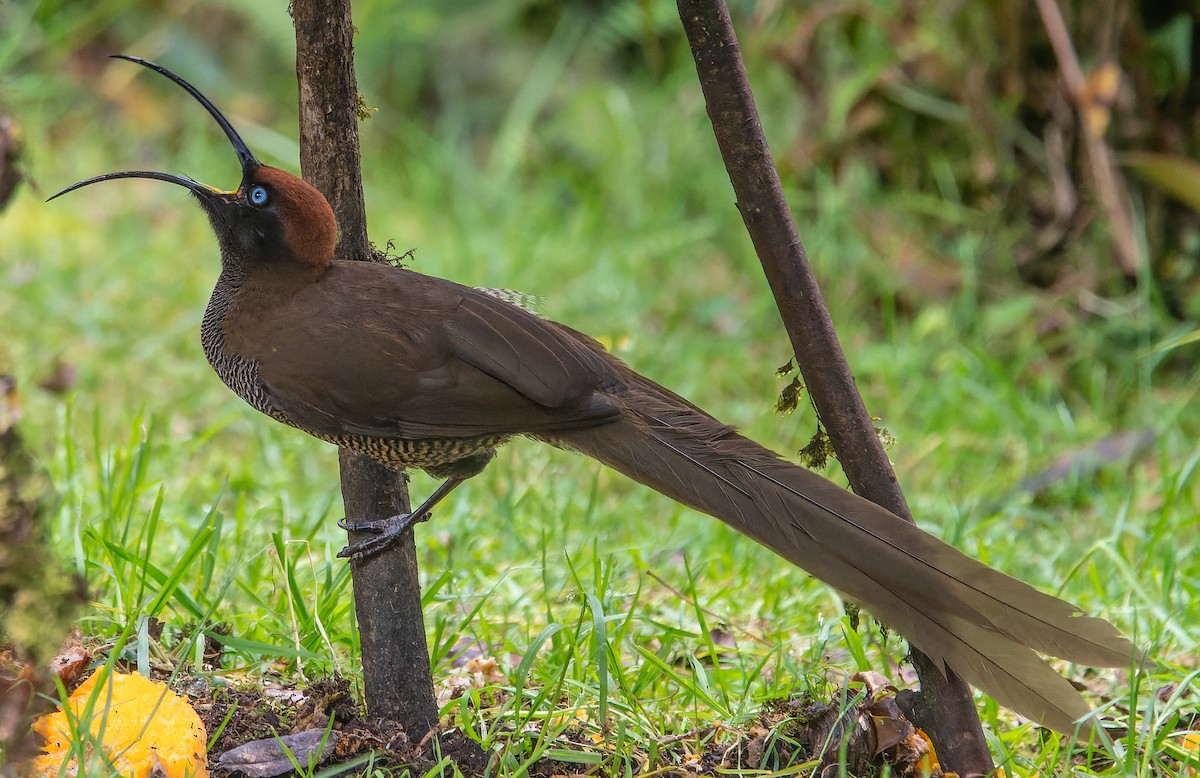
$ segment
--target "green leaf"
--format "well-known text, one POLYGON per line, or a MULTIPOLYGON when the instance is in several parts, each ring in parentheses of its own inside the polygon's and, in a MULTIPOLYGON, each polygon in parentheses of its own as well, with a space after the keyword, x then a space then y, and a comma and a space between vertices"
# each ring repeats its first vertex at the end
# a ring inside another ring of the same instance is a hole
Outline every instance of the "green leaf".
POLYGON ((1121 156, 1120 162, 1140 179, 1160 189, 1169 196, 1181 202, 1195 212, 1200 213, 1200 164, 1186 157, 1176 155, 1146 152, 1135 152, 1121 156))
POLYGON ((224 635, 212 630, 205 630, 205 634, 217 642, 229 648, 243 653, 273 657, 284 657, 306 659, 318 659, 318 655, 297 646, 276 645, 229 635, 224 635))

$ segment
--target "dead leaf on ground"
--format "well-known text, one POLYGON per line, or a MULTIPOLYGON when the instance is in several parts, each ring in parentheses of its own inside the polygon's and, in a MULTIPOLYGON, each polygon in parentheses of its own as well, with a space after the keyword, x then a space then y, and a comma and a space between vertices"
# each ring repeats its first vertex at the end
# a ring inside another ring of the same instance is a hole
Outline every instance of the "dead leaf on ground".
POLYGON ((862 699, 849 707, 837 703, 811 702, 801 707, 796 716, 804 723, 796 737, 821 764, 817 774, 837 774, 843 767, 850 774, 866 774, 875 770, 881 764, 889 764, 890 772, 894 776, 942 775, 928 740, 901 712, 895 700, 896 689, 881 673, 865 672, 854 675, 851 684, 861 684, 865 693, 862 699))
POLYGON ((270 778, 293 770, 295 764, 303 768, 321 763, 330 747, 335 747, 340 737, 338 732, 330 730, 312 729, 292 735, 286 735, 249 742, 225 752, 215 762, 223 769, 244 774, 256 778, 270 778))
POLYGON ((62 394, 74 387, 78 378, 78 367, 73 363, 64 360, 60 357, 53 360, 47 375, 37 383, 40 388, 53 394, 62 394))

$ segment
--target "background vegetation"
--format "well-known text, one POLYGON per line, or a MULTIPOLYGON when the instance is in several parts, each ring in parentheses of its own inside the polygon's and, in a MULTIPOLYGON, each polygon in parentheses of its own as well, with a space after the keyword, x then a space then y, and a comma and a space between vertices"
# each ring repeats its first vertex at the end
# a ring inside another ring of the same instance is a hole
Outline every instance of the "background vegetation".
MULTIPOLYGON (((1130 187, 1145 261, 1131 273, 1114 263, 1109 226, 1096 206, 1076 123, 1032 8, 1023 3, 828 2, 732 4, 760 110, 800 227, 868 406, 895 439, 891 454, 919 522, 969 553, 1116 622, 1163 663, 1142 677, 1064 667, 1119 718, 1136 708, 1142 722, 1098 770, 1169 773, 1181 767, 1200 632, 1196 387, 1196 219, 1149 187, 1130 187)), ((109 184, 45 205, 45 196, 85 176, 121 169, 170 169, 225 188, 236 185, 237 165, 218 129, 185 94, 134 66, 104 59, 112 51, 153 58, 190 79, 226 111, 264 162, 297 169, 292 29, 283 2, 0 2, 0 109, 21 123, 27 185, 0 217, 0 336, 24 393, 24 433, 58 489, 54 543, 90 588, 84 634, 100 639, 167 626, 138 656, 166 664, 198 660, 197 630, 227 634, 225 667, 290 682, 357 670, 348 571, 333 555, 344 544, 333 449, 259 417, 228 393, 203 361, 196 330, 218 266, 209 227, 182 190, 144 181, 109 184)), ((597 336, 632 365, 782 453, 797 452, 816 428, 807 406, 785 418, 772 411, 789 350, 724 175, 673 6, 670 2, 356 2, 358 77, 372 117, 361 125, 371 234, 418 270, 475 285, 511 287, 537 296, 542 313, 597 336)), ((446 678, 474 650, 498 658, 499 675, 448 703, 444 712, 514 769, 556 743, 520 731, 528 723, 591 736, 597 764, 615 773, 686 761, 719 723, 751 728, 765 700, 809 690, 819 695, 868 665, 903 681, 902 646, 869 624, 849 633, 837 595, 743 538, 577 457, 518 441, 418 532, 437 678, 446 678)), ((1112 2, 1066 8, 1086 68, 1110 59, 1125 68, 1107 137, 1116 148, 1193 153, 1193 17, 1167 3, 1112 2)), ((987 701, 981 701, 994 749, 1012 774, 1067 768, 1070 757, 987 701)))

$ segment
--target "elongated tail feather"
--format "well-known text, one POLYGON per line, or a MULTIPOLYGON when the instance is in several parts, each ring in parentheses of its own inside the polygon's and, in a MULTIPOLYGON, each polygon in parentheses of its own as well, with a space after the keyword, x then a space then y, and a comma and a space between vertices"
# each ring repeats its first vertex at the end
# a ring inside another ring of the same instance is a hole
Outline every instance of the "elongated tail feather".
MULTIPOLYGON (((934 660, 1015 711, 1063 733, 1073 733, 1090 708, 1072 685, 1046 664, 1037 651, 1085 664, 1109 667, 1129 665, 1137 651, 1109 622, 1082 614, 1077 608, 978 562, 886 510, 805 469, 783 461, 772 452, 743 437, 678 396, 639 376, 630 379, 621 420, 589 429, 555 434, 555 444, 584 453, 680 502, 719 518, 858 602, 934 660)), ((1086 722, 1079 731, 1085 736, 1092 726, 1086 722)))

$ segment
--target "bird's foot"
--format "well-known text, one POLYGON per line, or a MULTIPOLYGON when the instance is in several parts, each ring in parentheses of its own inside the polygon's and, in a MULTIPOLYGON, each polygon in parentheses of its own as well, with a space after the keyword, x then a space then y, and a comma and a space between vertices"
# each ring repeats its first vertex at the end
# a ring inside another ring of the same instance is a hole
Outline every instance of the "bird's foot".
POLYGON ((431 514, 428 510, 421 513, 401 514, 378 520, 353 520, 345 518, 338 521, 338 526, 350 532, 361 533, 372 533, 376 536, 352 543, 338 552, 337 557, 355 560, 360 560, 380 553, 395 543, 407 529, 418 523, 428 520, 431 514))

